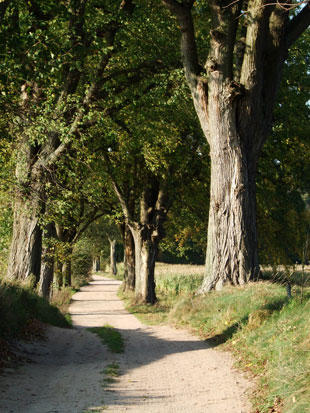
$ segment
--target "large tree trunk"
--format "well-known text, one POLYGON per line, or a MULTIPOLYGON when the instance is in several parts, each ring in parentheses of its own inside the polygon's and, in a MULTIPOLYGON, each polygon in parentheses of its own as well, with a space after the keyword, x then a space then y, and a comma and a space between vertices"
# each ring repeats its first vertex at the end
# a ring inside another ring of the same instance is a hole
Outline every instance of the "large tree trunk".
POLYGON ((124 250, 124 273, 123 290, 125 291, 129 290, 134 292, 135 286, 135 279, 136 281, 135 272, 135 245, 133 236, 131 231, 128 225, 124 224, 123 236, 124 250))
POLYGON ((167 188, 161 188, 159 182, 154 176, 150 175, 145 183, 145 187, 141 195, 140 202, 140 223, 131 223, 130 226, 134 240, 135 248, 135 269, 136 273, 135 292, 137 299, 153 305, 157 300, 155 289, 155 265, 158 254, 158 245, 160 241, 164 236, 163 224, 166 218, 168 210, 171 204, 171 198, 169 201, 167 188))
POLYGON ((36 203, 28 205, 30 204, 20 199, 15 201, 14 212, 13 234, 9 258, 7 273, 8 278, 18 280, 26 280, 33 276, 35 277, 35 283, 39 282, 40 275, 42 240, 42 232, 38 224, 38 209, 36 203))
POLYGON ((134 214, 132 206, 129 199, 125 197, 123 192, 112 174, 110 176, 112 180, 115 192, 118 197, 124 213, 126 223, 129 227, 132 233, 134 239, 135 253, 135 294, 138 299, 147 303, 154 304, 156 299, 154 273, 155 263, 158 253, 158 244, 164 236, 163 224, 166 218, 169 209, 172 203, 172 199, 168 197, 169 190, 165 182, 160 182, 158 178, 149 172, 145 176, 142 185, 139 206, 139 210, 134 214), (138 222, 134 215, 140 216, 138 222))
POLYGON ((39 295, 49 300, 50 296, 50 287, 53 280, 54 270, 54 247, 51 242, 53 238, 55 238, 56 233, 54 223, 49 223, 46 227, 43 233, 43 241, 42 258, 40 278, 39 285, 39 295))
POLYGON ((36 148, 29 145, 26 139, 22 138, 18 143, 19 147, 17 156, 16 175, 17 185, 15 198, 14 211, 13 234, 10 250, 9 260, 7 272, 7 276, 12 279, 21 280, 26 280, 32 275, 35 279, 35 285, 39 280, 40 276, 42 241, 42 231, 39 225, 39 219, 45 208, 44 197, 44 181, 41 168, 32 170, 32 161, 36 154, 36 148))
POLYGON ((117 275, 116 257, 116 240, 109 239, 110 247, 110 271, 113 276, 117 275))
POLYGON ((228 281, 235 285, 242 285, 259 273, 257 246, 255 185, 257 164, 264 143, 272 128, 272 116, 276 95, 279 88, 283 66, 289 47, 310 24, 310 10, 307 4, 295 17, 290 18, 288 4, 282 1, 268 4, 263 0, 227 2, 209 1, 210 21, 210 31, 209 44, 205 46, 209 51, 207 60, 200 65, 196 46, 195 31, 191 11, 194 1, 162 0, 177 17, 181 32, 181 50, 184 69, 195 107, 202 129, 210 146, 211 168, 211 188, 206 267, 206 276, 200 291, 205 292, 211 289, 221 289, 224 283, 228 281))
MULTIPOLYGON (((212 106, 209 101, 209 118, 213 121, 208 123, 211 137, 210 142, 211 170, 210 204, 208 228, 208 238, 206 262, 206 275, 200 290, 204 292, 214 289, 221 289, 224 283, 229 282, 235 285, 242 285, 255 277, 259 271, 257 247, 256 220, 255 173, 256 166, 253 162, 249 165, 249 154, 246 147, 241 141, 236 129, 235 121, 236 115, 234 109, 220 107, 220 99, 218 95, 212 106)), ((225 101, 225 94, 222 90, 223 101, 225 101)))
POLYGON ((154 304, 157 300, 155 289, 155 264, 158 253, 158 242, 152 240, 152 230, 145 226, 141 228, 137 228, 133 230, 133 235, 135 247, 135 268, 136 274, 135 291, 135 295, 138 300, 152 304, 154 304))

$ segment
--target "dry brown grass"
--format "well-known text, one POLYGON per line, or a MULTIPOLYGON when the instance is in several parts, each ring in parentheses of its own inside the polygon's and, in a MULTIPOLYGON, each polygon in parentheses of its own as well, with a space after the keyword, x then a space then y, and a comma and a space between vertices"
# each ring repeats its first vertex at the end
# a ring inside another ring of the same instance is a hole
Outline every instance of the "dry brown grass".
MULTIPOLYGON (((273 267, 270 265, 262 265, 261 267, 263 271, 273 271, 275 270, 279 272, 284 272, 288 270, 288 271, 293 272, 299 272, 301 273, 303 269, 301 265, 288 266, 280 265, 273 267)), ((310 272, 310 265, 305 265, 304 267, 304 271, 308 273, 310 272)))
POLYGON ((68 309, 71 301, 72 296, 76 291, 70 288, 71 287, 67 287, 60 290, 53 290, 52 299, 51 297, 50 303, 55 306, 60 310, 62 314, 66 314, 68 313, 68 309))
POLYGON ((204 265, 200 265, 180 264, 169 264, 158 262, 157 261, 155 268, 155 275, 159 277, 174 275, 183 275, 187 276, 192 275, 204 275, 205 267, 204 265))

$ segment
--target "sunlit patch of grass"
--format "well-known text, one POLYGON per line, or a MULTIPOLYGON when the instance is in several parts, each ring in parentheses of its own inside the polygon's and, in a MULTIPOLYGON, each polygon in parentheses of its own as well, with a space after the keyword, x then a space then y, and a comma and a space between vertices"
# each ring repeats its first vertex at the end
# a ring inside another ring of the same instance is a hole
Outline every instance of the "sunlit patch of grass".
POLYGON ((135 299, 134 293, 130 292, 125 293, 120 289, 117 295, 124 301, 126 309, 137 317, 142 323, 150 325, 158 325, 167 321, 167 318, 172 307, 175 301, 176 300, 168 295, 165 295, 157 292, 158 300, 154 305, 147 304, 143 304, 135 299))
POLYGON ((73 287, 65 287, 59 290, 53 290, 53 292, 52 297, 50 301, 52 305, 56 306, 61 312, 63 314, 69 318, 66 319, 70 320, 70 316, 68 314, 69 305, 70 305, 72 297, 77 291, 78 290, 71 288, 73 287))
POLYGON ((157 278, 159 278, 166 277, 171 275, 175 276, 178 275, 187 276, 191 275, 196 276, 203 276, 205 272, 205 266, 203 265, 180 264, 169 264, 158 262, 157 261, 155 268, 155 274, 157 278))
POLYGON ((105 374, 110 377, 115 377, 119 376, 119 372, 120 366, 115 362, 108 364, 104 371, 105 374))
MULTIPOLYGON (((106 410, 107 410, 107 406, 103 405, 101 406, 94 407, 88 408, 89 409, 83 411, 83 413, 101 413, 106 410)), ((102 401, 103 403, 105 402, 103 401, 102 401)))
POLYGON ((107 346, 110 351, 114 353, 123 353, 125 344, 123 339, 119 331, 107 324, 101 327, 96 327, 88 328, 89 331, 96 334, 101 338, 103 343, 107 346))

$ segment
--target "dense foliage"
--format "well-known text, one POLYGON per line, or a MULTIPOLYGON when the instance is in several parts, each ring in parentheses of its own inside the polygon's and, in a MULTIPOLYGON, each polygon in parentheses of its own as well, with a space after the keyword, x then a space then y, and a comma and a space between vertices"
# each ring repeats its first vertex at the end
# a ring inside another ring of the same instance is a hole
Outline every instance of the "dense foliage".
MULTIPOLYGON (((96 1, 46 2, 40 5, 37 1, 21 2, 4 2, 1 12, 1 91, 0 202, 1 206, 0 233, 1 274, 5 274, 13 223, 13 196, 26 201, 21 208, 27 209, 30 203, 39 217, 37 224, 41 231, 51 222, 55 227, 51 241, 43 234, 43 252, 48 256, 55 253, 55 265, 72 257, 72 247, 83 237, 91 242, 90 252, 74 247, 74 257, 80 254, 87 270, 92 259, 104 252, 107 259, 109 230, 99 218, 105 216, 113 222, 116 233, 124 224, 125 214, 115 189, 115 183, 131 209, 133 221, 139 222, 141 210, 140 200, 145 187, 164 186, 169 195, 169 203, 159 246, 160 258, 172 261, 179 260, 200 263, 204 261, 208 223, 210 175, 209 150, 198 125, 184 76, 178 49, 178 28, 174 27, 175 17, 158 1, 142 1, 135 5, 131 1, 117 2, 96 1), (89 225, 93 225, 91 233, 85 233, 89 225), (33 199, 37 196, 40 202, 35 205, 33 199)), ((257 201, 260 254, 263 263, 269 264, 302 262, 308 231, 309 119, 308 31, 293 47, 286 61, 282 85, 276 106, 272 136, 265 146, 259 166, 257 201)), ((207 52, 202 46, 209 40, 209 20, 205 18, 210 11, 205 1, 194 9, 198 53, 200 57, 207 52)), ((124 236, 120 233, 115 236, 120 242, 124 236)))

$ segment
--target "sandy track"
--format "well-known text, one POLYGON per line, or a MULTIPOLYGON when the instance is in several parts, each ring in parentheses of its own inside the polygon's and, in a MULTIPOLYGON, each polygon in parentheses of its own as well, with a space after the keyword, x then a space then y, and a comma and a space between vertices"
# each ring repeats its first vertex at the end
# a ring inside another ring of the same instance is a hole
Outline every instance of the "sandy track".
POLYGON ((93 282, 74 295, 70 310, 75 329, 69 330, 50 328, 47 341, 24 346, 23 350, 35 361, 22 367, 17 371, 7 371, 0 378, 0 412, 51 413, 81 413, 87 410, 101 411, 100 407, 104 405, 105 411, 124 412, 177 413, 181 412, 194 413, 243 413, 249 413, 251 409, 245 397, 245 392, 249 386, 246 380, 232 368, 232 359, 227 355, 211 348, 204 342, 182 330, 178 330, 165 326, 148 327, 143 325, 132 315, 125 310, 123 304, 115 295, 120 282, 95 276, 93 282), (125 354, 115 355, 105 349, 94 335, 84 329, 90 326, 100 326, 108 323, 119 329, 126 342, 125 354), (100 383, 103 377, 102 370, 114 360, 120 367, 120 375, 116 381, 105 390, 100 383))

